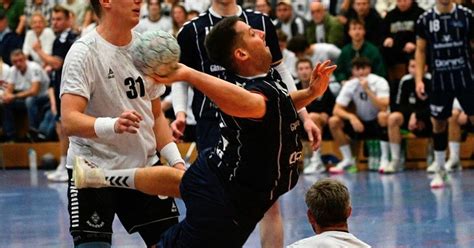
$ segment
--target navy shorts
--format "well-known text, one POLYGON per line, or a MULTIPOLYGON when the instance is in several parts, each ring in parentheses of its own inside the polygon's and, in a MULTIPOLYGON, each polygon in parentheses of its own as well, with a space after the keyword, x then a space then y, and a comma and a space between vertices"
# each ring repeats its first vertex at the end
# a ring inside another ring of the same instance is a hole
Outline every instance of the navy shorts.
POLYGON ((249 221, 236 218, 237 214, 234 206, 231 202, 230 198, 216 174, 209 166, 209 149, 201 152, 196 162, 187 170, 182 179, 180 187, 181 194, 187 210, 185 219, 178 224, 173 226, 164 233, 158 247, 176 248, 183 247, 242 247, 260 219, 253 219, 249 221))
POLYGON ((357 140, 374 139, 379 139, 381 134, 380 129, 381 131, 381 128, 377 121, 378 120, 366 121, 361 121, 364 127, 364 131, 361 133, 356 132, 353 128, 349 120, 344 120, 344 133, 346 134, 353 139, 357 140))
POLYGON ((465 113, 469 116, 474 116, 474 88, 471 89, 466 89, 455 91, 438 91, 430 92, 430 106, 431 114, 435 119, 442 120, 447 120, 451 116, 454 98, 457 98, 459 102, 465 113))
POLYGON ((73 238, 75 246, 85 243, 94 242, 104 242, 111 243, 112 232, 112 224, 116 213, 125 229, 130 233, 138 232, 148 246, 157 244, 163 232, 178 222, 179 213, 173 198, 161 199, 157 196, 148 195, 135 190, 119 188, 81 189, 77 190, 71 177, 72 177, 72 170, 68 170, 69 177, 68 188, 68 209, 70 217, 70 232, 73 238))

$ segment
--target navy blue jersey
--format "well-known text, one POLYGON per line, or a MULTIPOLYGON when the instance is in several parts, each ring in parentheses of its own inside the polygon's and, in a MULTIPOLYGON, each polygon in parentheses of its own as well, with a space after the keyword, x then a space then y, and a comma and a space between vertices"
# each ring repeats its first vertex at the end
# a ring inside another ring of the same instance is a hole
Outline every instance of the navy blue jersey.
POLYGON ((293 188, 298 180, 297 162, 302 156, 302 145, 300 139, 302 128, 296 109, 279 75, 273 68, 266 76, 252 79, 248 79, 229 75, 226 80, 246 89, 263 95, 266 99, 266 115, 260 119, 239 118, 220 113, 220 121, 219 125, 222 137, 217 147, 211 155, 211 161, 217 174, 230 191, 231 197, 238 206, 249 204, 256 207, 255 211, 256 215, 263 214, 274 202, 281 195, 293 188), (259 204, 254 203, 259 200, 259 204))
POLYGON ((449 13, 439 13, 435 7, 427 11, 418 18, 416 30, 417 37, 425 40, 427 44, 427 60, 432 76, 432 85, 431 89, 434 91, 447 91, 461 90, 469 88, 474 88, 474 73, 472 67, 472 52, 470 44, 470 40, 474 39, 473 22, 473 13, 468 9, 460 5, 455 4, 453 10, 449 13))
MULTIPOLYGON (((180 62, 195 69, 217 77, 221 78, 225 69, 218 65, 211 62, 208 57, 204 44, 205 37, 209 33, 213 26, 217 24, 223 18, 210 9, 209 9, 196 18, 185 24, 179 33, 177 39, 181 49, 181 53, 180 62)), ((251 10, 242 11, 239 6, 239 17, 250 26, 256 29, 265 31, 266 35, 266 43, 272 54, 273 62, 281 61, 282 57, 277 38, 274 26, 270 19, 266 16, 251 10)), ((217 107, 204 95, 195 88, 192 107, 194 115, 197 121, 203 118, 215 119, 216 123, 218 122, 218 116, 216 110, 217 107)))

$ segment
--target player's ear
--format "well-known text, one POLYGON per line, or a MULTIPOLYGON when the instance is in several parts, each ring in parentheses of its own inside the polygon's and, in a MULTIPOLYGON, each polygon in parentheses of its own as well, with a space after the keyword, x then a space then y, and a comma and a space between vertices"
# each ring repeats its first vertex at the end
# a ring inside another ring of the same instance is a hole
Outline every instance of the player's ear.
POLYGON ((235 49, 234 53, 234 57, 238 60, 242 61, 247 59, 248 58, 248 54, 247 51, 241 48, 236 48, 238 49, 235 49))
POLYGON ((110 0, 101 0, 102 2, 102 6, 105 8, 110 8, 111 6, 110 0))

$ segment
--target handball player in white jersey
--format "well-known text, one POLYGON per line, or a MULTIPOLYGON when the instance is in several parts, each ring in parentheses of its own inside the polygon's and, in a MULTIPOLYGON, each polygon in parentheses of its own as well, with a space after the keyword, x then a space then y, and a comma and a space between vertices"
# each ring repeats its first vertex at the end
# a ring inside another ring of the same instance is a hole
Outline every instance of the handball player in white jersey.
MULTIPOLYGON (((172 140, 171 132, 161 109, 160 95, 165 91, 164 86, 147 82, 144 76, 134 66, 129 50, 138 34, 131 31, 139 20, 141 0, 91 0, 91 6, 100 19, 98 28, 74 43, 65 59, 61 87, 61 95, 62 119, 65 131, 70 139, 67 162, 69 168, 75 156, 82 156, 93 162, 109 169, 130 169, 158 164, 157 150, 172 166, 184 169, 184 163, 175 144, 172 140)), ((152 247, 156 244, 164 230, 178 222, 178 211, 172 198, 163 199, 123 188, 77 190, 74 182, 70 180, 68 191, 70 222, 70 232, 73 237, 75 247, 111 247, 112 225, 115 213, 129 233, 138 232, 148 247, 152 247)), ((111 184, 124 187, 134 184, 134 177, 120 176, 108 178, 111 184)), ((166 167, 163 172, 169 174, 169 179, 179 181, 184 171, 174 168, 166 167)), ((174 193, 178 189, 171 189, 174 193)), ((73 172, 69 169, 70 176, 73 172)))

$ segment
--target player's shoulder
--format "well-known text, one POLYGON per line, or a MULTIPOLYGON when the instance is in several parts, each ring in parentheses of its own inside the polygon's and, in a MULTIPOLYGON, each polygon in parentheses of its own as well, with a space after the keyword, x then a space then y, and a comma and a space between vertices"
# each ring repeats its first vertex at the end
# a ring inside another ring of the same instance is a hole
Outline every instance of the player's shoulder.
POLYGON ((368 75, 368 78, 369 82, 373 82, 380 85, 386 85, 384 84, 388 85, 388 81, 383 77, 372 73, 368 75))
POLYGON ((456 4, 456 8, 461 11, 466 13, 467 15, 471 15, 471 16, 473 15, 473 11, 470 9, 462 5, 458 4, 456 4))
POLYGON ((414 79, 413 75, 409 74, 404 75, 400 80, 400 83, 403 83, 407 81, 412 80, 414 79))
POLYGON ((262 22, 262 20, 266 22, 271 22, 270 18, 267 15, 255 10, 251 9, 244 9, 246 10, 242 11, 241 18, 246 19, 250 22, 250 23, 255 21, 262 22))
POLYGON ((429 9, 428 9, 425 11, 418 17, 417 22, 421 22, 430 18, 430 15, 431 17, 434 11, 434 7, 429 9))

